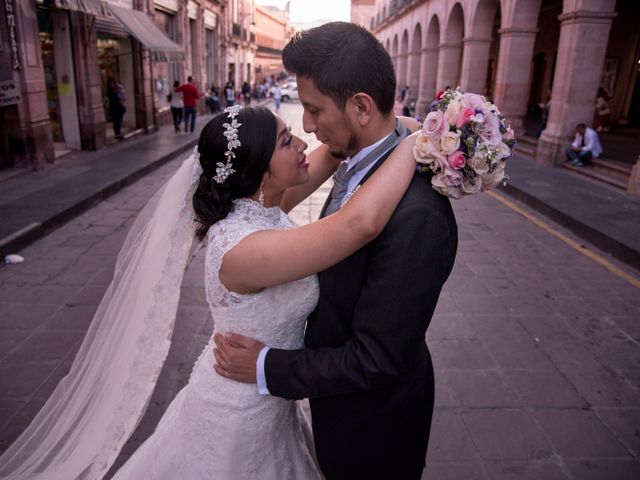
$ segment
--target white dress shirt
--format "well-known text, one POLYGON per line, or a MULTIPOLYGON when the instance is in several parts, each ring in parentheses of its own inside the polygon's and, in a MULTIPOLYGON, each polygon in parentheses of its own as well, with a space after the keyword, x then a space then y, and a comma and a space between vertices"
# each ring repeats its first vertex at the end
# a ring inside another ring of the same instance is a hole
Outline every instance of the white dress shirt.
MULTIPOLYGON (((259 393, 265 395, 269 395, 270 393, 267 387, 265 371, 264 367, 266 355, 270 347, 266 345, 260 352, 256 364, 256 368, 257 384, 259 393)), ((347 172, 351 169, 389 137, 392 132, 373 144, 364 148, 354 155, 344 161, 348 163, 347 172)), ((346 192, 342 202, 346 199, 376 163, 375 161, 369 165, 353 175, 349 180, 346 192)), ((379 156, 381 157, 387 153, 388 149, 379 156)))
POLYGON ((602 149, 597 132, 593 129, 587 126, 584 137, 584 146, 582 146, 583 136, 577 131, 572 145, 572 146, 576 148, 580 148, 584 151, 591 151, 593 158, 597 158, 602 154, 602 149))

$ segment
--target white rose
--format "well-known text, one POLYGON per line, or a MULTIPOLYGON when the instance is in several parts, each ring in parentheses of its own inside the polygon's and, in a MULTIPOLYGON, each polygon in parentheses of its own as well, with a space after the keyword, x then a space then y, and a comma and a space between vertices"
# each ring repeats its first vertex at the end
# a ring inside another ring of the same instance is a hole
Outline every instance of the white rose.
POLYGON ((500 160, 500 159, 504 159, 510 156, 511 155, 511 151, 507 145, 506 145, 502 142, 501 142, 497 145, 496 150, 496 158, 500 160))
POLYGON ((505 162, 501 161, 497 167, 493 172, 481 175, 482 181, 482 190, 486 191, 491 190, 495 188, 500 184, 504 177, 505 173, 505 162))
POLYGON ((473 169, 476 174, 481 175, 486 174, 489 170, 488 157, 475 155, 469 160, 473 169))
POLYGON ((466 176, 461 186, 462 191, 466 194, 475 194, 479 193, 483 185, 483 180, 478 174, 472 179, 468 179, 466 176))
POLYGON ((450 126, 455 126, 460 113, 462 107, 460 101, 455 101, 450 102, 444 114, 445 119, 450 126))
POLYGON ((422 135, 418 135, 414 144, 413 152, 416 162, 425 165, 430 166, 434 172, 442 168, 447 164, 448 166, 446 157, 441 153, 437 145, 436 145, 428 138, 422 135))
POLYGON ((443 153, 447 155, 451 154, 459 148, 460 144, 460 135, 454 132, 448 132, 444 133, 440 139, 440 147, 443 153))

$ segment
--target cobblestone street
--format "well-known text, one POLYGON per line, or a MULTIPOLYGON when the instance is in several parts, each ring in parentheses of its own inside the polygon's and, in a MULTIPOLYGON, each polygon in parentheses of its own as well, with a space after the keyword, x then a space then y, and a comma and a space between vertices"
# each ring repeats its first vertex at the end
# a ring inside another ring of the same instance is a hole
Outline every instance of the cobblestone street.
MULTIPOLYGON (((591 247, 561 227, 500 193, 491 193, 453 202, 458 222, 460 240, 456 264, 442 294, 427 337, 436 370, 436 406, 424 480, 542 479, 547 480, 630 480, 640 478, 640 274, 591 247)), ((158 187, 173 173, 185 155, 181 155, 20 252, 25 263, 0 267, 0 451, 4 451, 29 423, 61 378, 65 375, 112 275, 115 258, 132 219, 158 187)), ((116 469, 152 431, 173 397, 187 382, 193 363, 210 337, 212 322, 204 297, 204 248, 195 243, 183 285, 171 350, 146 415, 119 458, 116 469)), ((316 220, 331 186, 328 182, 290 214, 298 224, 316 220)), ((280 116, 313 148, 316 138, 302 132, 300 103, 282 103, 280 116)))

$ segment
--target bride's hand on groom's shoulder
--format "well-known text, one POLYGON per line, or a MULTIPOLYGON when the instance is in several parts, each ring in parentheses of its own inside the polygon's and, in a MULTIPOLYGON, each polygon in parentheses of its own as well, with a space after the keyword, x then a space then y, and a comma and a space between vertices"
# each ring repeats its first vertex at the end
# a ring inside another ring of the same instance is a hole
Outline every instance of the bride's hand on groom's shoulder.
POLYGON ((216 361, 217 362, 213 365, 215 372, 224 377, 243 383, 256 383, 256 365, 258 356, 264 345, 263 343, 251 338, 238 334, 229 332, 223 335, 216 333, 213 338, 216 345, 213 351, 216 361))

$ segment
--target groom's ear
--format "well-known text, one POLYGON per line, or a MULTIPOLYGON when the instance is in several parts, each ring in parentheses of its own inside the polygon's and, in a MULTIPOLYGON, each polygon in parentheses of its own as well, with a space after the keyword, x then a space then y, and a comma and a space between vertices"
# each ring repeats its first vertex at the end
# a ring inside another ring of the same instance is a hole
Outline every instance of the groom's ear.
POLYGON ((351 108, 355 108, 355 115, 360 126, 364 127, 370 122, 375 104, 373 100, 370 96, 365 93, 357 93, 351 97, 352 102, 353 106, 351 108))

